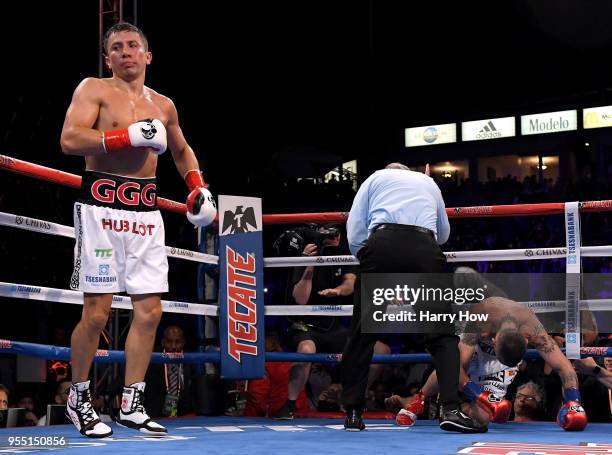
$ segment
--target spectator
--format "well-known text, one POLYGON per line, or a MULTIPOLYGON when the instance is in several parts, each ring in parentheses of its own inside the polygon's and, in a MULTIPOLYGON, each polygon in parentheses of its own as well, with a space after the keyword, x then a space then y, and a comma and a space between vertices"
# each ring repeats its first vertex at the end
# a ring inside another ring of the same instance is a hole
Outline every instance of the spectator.
POLYGON ((308 380, 307 387, 306 387, 309 400, 313 408, 317 408, 319 397, 332 383, 336 382, 332 376, 331 366, 325 364, 313 363, 311 367, 310 374, 308 380))
POLYGON ((544 398, 544 393, 542 388, 534 382, 530 381, 518 387, 514 402, 514 409, 515 413, 514 420, 516 422, 529 422, 539 420, 540 411, 543 406, 544 398))
MULTIPOLYGON (((72 385, 72 382, 69 380, 58 382, 56 389, 54 399, 54 404, 61 405, 65 406, 68 400, 70 386, 72 385)), ((47 423, 47 415, 45 414, 38 420, 37 425, 40 426, 45 426, 47 423)))
POLYGON ((337 412, 341 411, 340 399, 342 392, 342 387, 341 383, 331 383, 318 397, 316 409, 321 412, 337 412))
POLYGON ((5 386, 2 384, 0 384, 0 410, 4 410, 8 409, 9 401, 9 389, 5 386))
POLYGON ((598 365, 592 357, 582 359, 573 361, 576 371, 585 375, 581 388, 584 398, 584 406, 589 416, 589 421, 594 422, 601 422, 608 423, 612 422, 612 358, 606 357, 603 362, 604 366, 603 368, 598 365))
MULTIPOLYGON (((248 389, 246 395, 246 402, 244 411, 244 415, 252 417, 258 416, 275 415, 280 411, 287 399, 287 385, 289 381, 289 375, 292 364, 288 362, 265 362, 265 375, 263 379, 258 379, 249 381, 248 389)), ((266 347, 266 352, 281 352, 282 350, 278 334, 270 331, 266 335, 265 339, 266 347)), ((296 400, 295 411, 299 412, 308 411, 309 407, 304 391, 299 392, 296 400)))
POLYGON ((34 401, 32 397, 28 396, 24 396, 18 401, 17 406, 19 408, 23 408, 26 410, 25 415, 25 426, 36 426, 39 420, 34 411, 35 406, 34 405, 34 401))
MULTIPOLYGON (((145 396, 145 406, 150 416, 155 417, 164 416, 173 417, 185 415, 194 412, 194 406, 193 377, 195 373, 191 364, 150 364, 145 379, 147 386, 145 396)), ((182 357, 185 340, 183 330, 174 324, 164 330, 161 342, 162 352, 171 357, 182 357)))
POLYGON ((380 381, 376 381, 371 387, 367 394, 366 407, 367 411, 385 411, 386 409, 385 400, 391 396, 388 385, 380 381))

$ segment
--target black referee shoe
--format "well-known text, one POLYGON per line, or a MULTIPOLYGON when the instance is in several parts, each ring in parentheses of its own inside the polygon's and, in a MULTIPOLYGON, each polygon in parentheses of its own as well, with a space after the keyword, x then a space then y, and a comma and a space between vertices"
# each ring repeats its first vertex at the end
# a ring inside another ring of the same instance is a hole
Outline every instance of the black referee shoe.
POLYGON ((273 419, 278 420, 293 420, 294 418, 294 408, 290 405, 291 404, 286 402, 283 406, 273 417, 273 419))
POLYGON ((346 418, 344 424, 345 431, 357 432, 365 429, 365 425, 360 412, 354 409, 350 410, 347 410, 346 414, 346 418))
POLYGON ((463 433, 484 433, 488 431, 488 427, 485 425, 473 419, 458 409, 444 412, 440 420, 440 428, 446 431, 451 431, 463 433))

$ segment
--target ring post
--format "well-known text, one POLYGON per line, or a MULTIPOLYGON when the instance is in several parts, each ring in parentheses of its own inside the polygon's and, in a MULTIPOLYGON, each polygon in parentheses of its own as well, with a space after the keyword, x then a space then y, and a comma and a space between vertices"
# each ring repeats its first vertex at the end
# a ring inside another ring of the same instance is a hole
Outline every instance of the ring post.
POLYGON ((219 257, 220 273, 219 284, 221 360, 220 365, 221 377, 227 379, 250 379, 263 378, 265 369, 263 263, 262 216, 261 198, 225 196, 219 195, 219 257))
POLYGON ((566 240, 567 249, 566 256, 566 300, 567 304, 566 311, 566 356, 570 359, 580 359, 580 351, 581 335, 579 302, 581 295, 581 288, 580 284, 581 276, 581 246, 579 202, 570 202, 565 204, 565 218, 566 240))

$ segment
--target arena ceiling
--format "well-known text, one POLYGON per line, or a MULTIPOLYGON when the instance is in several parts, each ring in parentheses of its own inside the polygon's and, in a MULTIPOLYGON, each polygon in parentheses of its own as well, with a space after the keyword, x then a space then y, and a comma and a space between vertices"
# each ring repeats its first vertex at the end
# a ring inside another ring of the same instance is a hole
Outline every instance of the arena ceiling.
MULTIPOLYGON (((402 147, 403 127, 439 122, 465 120, 586 103, 610 103, 612 32, 612 2, 563 0, 491 2, 335 1, 245 2, 138 1, 138 23, 149 37, 154 60, 147 77, 151 86, 175 99, 185 132, 211 173, 240 179, 261 171, 273 154, 297 144, 318 148, 348 159, 370 157, 380 151, 402 147)), ((84 77, 97 74, 97 0, 4 4, 2 101, 0 111, 0 147, 4 153, 76 171, 82 168, 80 160, 60 155, 58 140, 64 113, 75 85, 84 77)), ((164 168, 172 171, 169 160, 164 168)))

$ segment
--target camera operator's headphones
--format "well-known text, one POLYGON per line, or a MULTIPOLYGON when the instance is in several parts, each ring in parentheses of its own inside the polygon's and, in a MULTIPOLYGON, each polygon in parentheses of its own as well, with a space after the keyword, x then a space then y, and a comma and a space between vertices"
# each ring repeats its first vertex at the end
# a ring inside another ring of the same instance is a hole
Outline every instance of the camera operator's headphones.
POLYGON ((274 250, 277 256, 300 256, 305 245, 313 233, 328 238, 334 238, 340 235, 342 231, 341 225, 337 223, 327 223, 323 225, 318 225, 315 223, 308 223, 303 226, 292 229, 286 231, 277 238, 273 245, 274 250))
POLYGON ((342 227, 339 223, 335 223, 331 222, 333 223, 327 223, 323 225, 318 227, 318 230, 322 228, 329 233, 330 236, 336 237, 342 233, 342 227))

